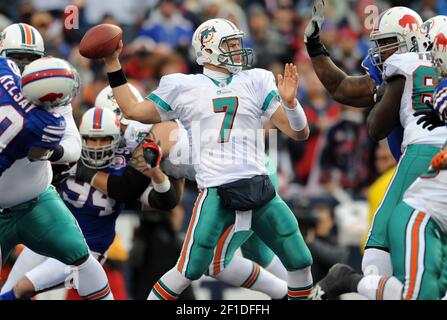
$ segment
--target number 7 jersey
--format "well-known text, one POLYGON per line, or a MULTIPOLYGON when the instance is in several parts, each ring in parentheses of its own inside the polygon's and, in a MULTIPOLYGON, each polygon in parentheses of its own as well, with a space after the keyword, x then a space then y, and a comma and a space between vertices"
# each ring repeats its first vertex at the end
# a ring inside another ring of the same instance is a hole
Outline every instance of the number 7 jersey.
POLYGON ((261 69, 252 69, 228 76, 226 80, 220 82, 209 77, 205 74, 187 75, 183 74, 173 74, 162 77, 158 88, 146 97, 157 105, 162 121, 177 119, 181 121, 187 131, 192 149, 190 154, 197 173, 196 178, 199 188, 214 187, 257 175, 267 174, 264 163, 264 132, 261 121, 261 115, 269 119, 279 107, 279 96, 274 78, 271 72, 261 69))
POLYGON ((411 53, 395 54, 386 60, 384 66, 384 77, 386 81, 396 76, 404 76, 406 80, 404 91, 402 95, 400 109, 400 120, 401 124, 404 129, 404 135, 401 149, 404 151, 409 144, 426 144, 441 147, 443 146, 447 135, 447 128, 441 127, 430 131, 417 124, 419 117, 413 116, 414 112, 428 108, 425 104, 426 101, 432 101, 437 79, 437 74, 435 69, 432 64, 430 53, 411 53))

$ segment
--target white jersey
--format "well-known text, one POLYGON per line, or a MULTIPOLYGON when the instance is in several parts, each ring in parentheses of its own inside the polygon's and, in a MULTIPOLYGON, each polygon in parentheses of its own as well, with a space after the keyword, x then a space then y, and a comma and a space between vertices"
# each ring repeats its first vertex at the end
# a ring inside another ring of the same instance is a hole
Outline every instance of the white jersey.
POLYGON ((384 79, 386 80, 398 75, 404 76, 406 79, 405 86, 401 101, 400 110, 400 120, 401 124, 404 129, 404 135, 401 150, 404 151, 409 144, 426 144, 441 147, 443 146, 447 135, 447 129, 444 127, 437 128, 431 131, 426 130, 416 123, 420 117, 413 117, 415 111, 429 108, 424 104, 427 100, 431 101, 436 84, 437 75, 431 61, 431 57, 429 53, 405 53, 403 54, 395 54, 386 60, 384 64, 384 79))
POLYGON ((150 125, 141 123, 136 121, 129 120, 129 123, 124 133, 123 137, 125 141, 125 145, 128 150, 132 152, 137 146, 141 141, 141 140, 145 133, 149 132, 152 127, 151 123, 150 125))
POLYGON ((187 130, 192 147, 192 156, 196 171, 196 180, 200 188, 214 187, 257 175, 268 174, 264 164, 264 132, 262 128, 261 115, 270 118, 279 106, 279 97, 273 73, 262 69, 252 69, 229 76, 227 80, 219 82, 203 74, 190 75, 180 74, 173 74, 162 77, 159 87, 146 98, 157 104, 162 121, 179 119, 187 130))
POLYGON ((404 195, 403 200, 405 202, 412 207, 429 215, 434 219, 443 232, 447 234, 447 170, 436 171, 432 170, 416 179, 414 183, 408 188, 404 195))
MULTIPOLYGON (((11 207, 30 200, 36 197, 43 192, 50 186, 53 176, 51 166, 49 161, 29 161, 28 158, 23 158, 14 162, 13 165, 4 172, 0 181, 0 207, 6 208, 11 207)), ((62 160, 69 161, 77 161, 81 151, 80 137, 72 116, 72 110, 71 105, 56 108, 56 111, 65 117, 66 125, 65 132, 60 144, 64 146, 64 155, 62 160)))

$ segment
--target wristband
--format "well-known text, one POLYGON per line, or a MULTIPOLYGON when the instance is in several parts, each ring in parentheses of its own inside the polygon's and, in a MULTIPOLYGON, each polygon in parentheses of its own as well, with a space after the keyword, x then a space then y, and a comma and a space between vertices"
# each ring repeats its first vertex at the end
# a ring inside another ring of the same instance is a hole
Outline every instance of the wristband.
POLYGON ((169 178, 165 176, 165 178, 163 182, 158 184, 156 183, 152 180, 153 188, 156 192, 160 193, 164 193, 170 190, 171 184, 169 178))
POLYGON ((111 88, 114 88, 122 85, 127 83, 127 79, 122 68, 118 70, 110 73, 107 73, 108 80, 111 88))
POLYGON ((305 128, 307 124, 307 120, 306 116, 302 107, 296 98, 295 97, 295 102, 296 106, 292 109, 291 109, 285 105, 283 101, 281 101, 281 104, 286 114, 290 124, 291 128, 296 131, 300 131, 304 129, 305 128))
POLYGON ((308 53, 310 57, 315 57, 321 55, 331 56, 323 44, 321 43, 320 38, 319 36, 316 37, 307 37, 305 43, 307 50, 308 53))

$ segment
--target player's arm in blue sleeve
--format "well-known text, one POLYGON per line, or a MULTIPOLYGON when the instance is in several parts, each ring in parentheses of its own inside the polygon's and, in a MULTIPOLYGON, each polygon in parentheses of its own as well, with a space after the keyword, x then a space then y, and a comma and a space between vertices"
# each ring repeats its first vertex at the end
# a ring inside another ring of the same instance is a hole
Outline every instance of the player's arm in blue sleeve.
POLYGON ((382 74, 378 67, 374 64, 374 63, 372 59, 374 59, 369 55, 364 58, 364 59, 361 64, 362 67, 369 76, 372 78, 378 87, 383 83, 382 74))
POLYGON ((29 159, 35 161, 40 161, 48 160, 52 155, 59 145, 65 133, 65 120, 61 115, 41 109, 34 113, 29 124, 28 128, 32 133, 34 137, 29 145, 28 156, 29 159))

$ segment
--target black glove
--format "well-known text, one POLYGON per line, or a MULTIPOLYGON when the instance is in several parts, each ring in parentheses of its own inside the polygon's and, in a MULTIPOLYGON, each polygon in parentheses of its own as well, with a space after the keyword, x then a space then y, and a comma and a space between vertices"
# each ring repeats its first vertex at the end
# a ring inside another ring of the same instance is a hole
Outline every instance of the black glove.
POLYGON ((413 115, 416 117, 420 117, 417 122, 418 125, 422 125, 423 129, 427 129, 430 131, 438 127, 442 127, 446 125, 440 118, 438 113, 437 112, 433 110, 433 106, 431 102, 427 100, 425 104, 431 109, 428 109, 416 111, 413 115))
POLYGON ((76 164, 74 161, 73 163, 61 164, 52 164, 53 177, 52 181, 52 185, 56 186, 63 182, 69 177, 72 175, 70 171, 72 167, 76 164))
POLYGON ((98 171, 96 169, 90 168, 84 165, 83 161, 81 159, 79 160, 78 160, 76 168, 75 175, 76 180, 79 180, 91 184, 94 177, 98 171))
POLYGON ((58 145, 53 151, 52 155, 50 156, 48 160, 51 162, 54 162, 59 160, 63 157, 64 153, 64 148, 60 145, 58 145))

